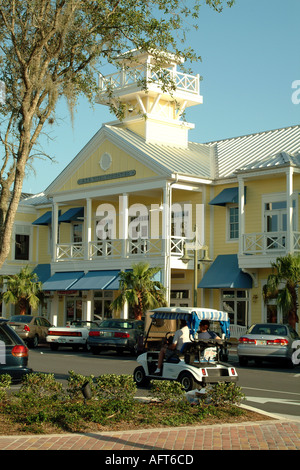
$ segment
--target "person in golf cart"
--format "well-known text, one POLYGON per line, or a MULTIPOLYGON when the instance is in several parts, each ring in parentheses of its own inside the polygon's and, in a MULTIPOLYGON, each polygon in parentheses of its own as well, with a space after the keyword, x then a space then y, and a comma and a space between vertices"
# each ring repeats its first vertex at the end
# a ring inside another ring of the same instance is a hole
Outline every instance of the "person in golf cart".
POLYGON ((222 339, 214 332, 209 330, 210 323, 209 320, 201 320, 199 327, 200 332, 198 334, 198 340, 207 340, 211 339, 220 340, 222 339))
POLYGON ((171 343, 166 342, 161 349, 159 355, 158 361, 157 368, 154 373, 154 375, 160 375, 161 373, 162 366, 164 359, 170 359, 174 355, 180 354, 182 348, 185 343, 191 342, 190 335, 190 331, 186 321, 181 319, 180 329, 175 332, 173 339, 171 343))

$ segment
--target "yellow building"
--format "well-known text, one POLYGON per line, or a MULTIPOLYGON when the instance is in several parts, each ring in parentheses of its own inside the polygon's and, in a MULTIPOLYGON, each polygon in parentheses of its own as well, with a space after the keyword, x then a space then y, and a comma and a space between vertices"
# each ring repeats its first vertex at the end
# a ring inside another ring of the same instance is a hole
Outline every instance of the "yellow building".
MULTIPOLYGON (((116 108, 123 107, 124 119, 105 124, 42 194, 27 197, 20 203, 10 255, 2 269, 3 274, 18 272, 22 264, 30 264, 37 272, 47 295, 47 301, 43 313, 55 324, 62 325, 74 318, 93 319, 110 315, 109 306, 118 290, 118 273, 141 261, 161 268, 161 281, 166 288, 169 304, 176 306, 201 306, 229 310, 234 335, 240 334, 253 322, 271 320, 271 314, 284 321, 274 305, 263 305, 262 288, 270 271, 270 263, 283 254, 299 251, 298 204, 300 156, 300 126, 291 127, 204 144, 189 142, 188 133, 194 126, 182 119, 183 113, 191 106, 202 104, 199 77, 177 72, 178 59, 166 53, 163 72, 157 72, 152 55, 137 52, 123 57, 124 69, 99 80, 98 104, 108 105, 107 85, 114 95, 116 108), (172 77, 175 91, 171 94, 165 91, 161 81, 162 74, 172 77), (23 248, 22 258, 15 253, 17 244, 23 248), (147 92, 140 86, 143 81, 147 83, 147 92)), ((2 306, 2 314, 9 314, 8 309, 2 306)), ((125 307, 122 316, 131 315, 125 307)))

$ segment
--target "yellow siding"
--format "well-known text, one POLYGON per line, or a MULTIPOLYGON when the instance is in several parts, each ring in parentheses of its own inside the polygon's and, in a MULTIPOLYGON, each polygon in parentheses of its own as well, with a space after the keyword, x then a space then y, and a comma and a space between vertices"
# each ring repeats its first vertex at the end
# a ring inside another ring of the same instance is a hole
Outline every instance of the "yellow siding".
POLYGON ((106 141, 85 160, 75 171, 70 177, 66 177, 65 183, 61 187, 58 192, 88 188, 92 188, 101 185, 101 186, 116 183, 130 182, 134 183, 135 179, 143 179, 156 177, 158 175, 125 152, 120 149, 110 142, 106 141), (137 175, 114 180, 109 180, 98 182, 78 185, 78 179, 87 178, 100 175, 106 175, 112 173, 125 172, 123 171, 135 170, 137 175), (101 156, 105 153, 109 153, 112 158, 112 163, 110 167, 106 172, 102 170, 99 163, 101 156))

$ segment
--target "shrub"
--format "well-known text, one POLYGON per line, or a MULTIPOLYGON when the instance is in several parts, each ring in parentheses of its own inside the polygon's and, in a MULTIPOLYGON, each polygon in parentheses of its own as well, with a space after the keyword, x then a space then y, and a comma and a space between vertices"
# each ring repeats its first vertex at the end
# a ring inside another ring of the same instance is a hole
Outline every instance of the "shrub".
POLYGON ((89 383, 92 394, 92 396, 95 396, 95 387, 93 383, 94 379, 94 375, 86 376, 76 373, 72 370, 69 371, 68 383, 67 392, 70 398, 73 399, 82 398, 82 393, 81 391, 84 384, 88 382, 89 383))
POLYGON ((123 375, 108 374, 100 376, 96 379, 96 394, 98 399, 113 399, 125 401, 132 401, 136 392, 137 388, 132 375, 123 375))
POLYGON ((19 391, 16 395, 21 398, 33 402, 41 400, 44 401, 60 400, 65 397, 65 395, 62 384, 56 381, 53 374, 36 373, 32 373, 24 376, 21 387, 19 391))
POLYGON ((245 396, 241 391, 241 388, 236 386, 234 383, 218 383, 209 388, 207 393, 207 397, 211 405, 218 407, 226 407, 234 405, 239 405, 245 396))
POLYGON ((8 374, 0 374, 0 401, 5 399, 7 394, 7 389, 9 389, 12 381, 11 376, 8 374))
POLYGON ((156 399, 161 402, 176 402, 181 401, 185 395, 185 393, 180 383, 175 381, 159 380, 151 380, 151 395, 156 399))

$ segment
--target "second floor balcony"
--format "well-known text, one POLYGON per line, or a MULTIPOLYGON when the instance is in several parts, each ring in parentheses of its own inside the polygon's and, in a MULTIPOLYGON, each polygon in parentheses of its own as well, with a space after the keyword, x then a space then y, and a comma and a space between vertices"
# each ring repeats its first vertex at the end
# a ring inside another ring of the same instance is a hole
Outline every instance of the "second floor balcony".
POLYGON ((247 233, 242 235, 241 246, 239 254, 239 263, 240 267, 256 266, 259 267, 270 267, 271 262, 274 261, 278 257, 284 256, 289 253, 300 253, 300 232, 296 231, 291 231, 290 235, 287 231, 272 232, 261 232, 247 233))
POLYGON ((57 243, 54 261, 58 262, 84 260, 114 259, 129 258, 133 260, 139 257, 164 256, 170 251, 170 256, 177 260, 184 255, 184 247, 186 243, 192 241, 184 237, 176 236, 172 236, 169 242, 169 247, 167 240, 159 239, 142 238, 122 240, 117 239, 95 240, 88 243, 81 242, 71 243, 57 243))

